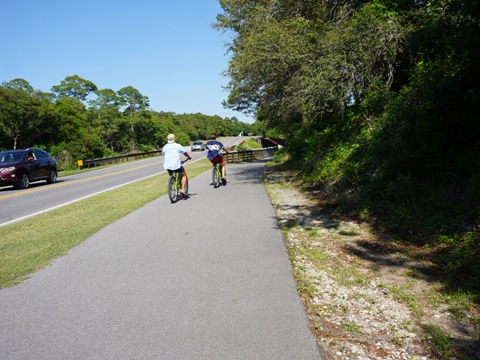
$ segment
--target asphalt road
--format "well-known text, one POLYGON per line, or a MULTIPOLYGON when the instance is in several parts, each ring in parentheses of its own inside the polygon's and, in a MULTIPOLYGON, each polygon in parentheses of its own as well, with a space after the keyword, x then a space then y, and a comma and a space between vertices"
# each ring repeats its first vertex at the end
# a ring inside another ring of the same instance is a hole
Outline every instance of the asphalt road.
POLYGON ((209 171, 190 180, 190 199, 171 205, 166 195, 98 232, 66 256, 59 259, 18 286, 0 290, 0 360, 29 359, 41 360, 68 359, 268 359, 320 359, 321 355, 310 329, 308 320, 298 294, 281 234, 261 179, 264 163, 259 162, 252 164, 228 165, 228 186, 213 189, 209 171))
MULTIPOLYGON (((4 226, 22 219, 33 216, 39 213, 77 201, 89 196, 151 176, 164 172, 163 167, 163 159, 160 155, 155 157, 133 162, 125 163, 115 166, 91 172, 87 172, 65 177, 58 178, 58 182, 54 184, 47 184, 43 181, 32 183, 28 189, 18 190, 11 186, 5 187, 0 187, 0 226, 4 226)), ((186 147, 194 160, 205 158, 205 152, 191 152, 190 147, 186 147)), ((233 145, 240 141, 239 137, 224 139, 224 146, 233 145)))

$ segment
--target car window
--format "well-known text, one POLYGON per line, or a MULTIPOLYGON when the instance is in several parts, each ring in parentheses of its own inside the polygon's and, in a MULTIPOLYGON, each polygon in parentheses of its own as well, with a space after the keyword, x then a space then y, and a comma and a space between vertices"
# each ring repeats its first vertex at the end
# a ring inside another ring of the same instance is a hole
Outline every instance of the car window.
POLYGON ((35 158, 38 159, 44 159, 49 157, 49 155, 45 152, 41 150, 34 150, 35 158))
POLYGON ((6 163, 16 161, 18 161, 22 159, 23 153, 21 152, 2 152, 4 153, 0 153, 0 163, 6 163))

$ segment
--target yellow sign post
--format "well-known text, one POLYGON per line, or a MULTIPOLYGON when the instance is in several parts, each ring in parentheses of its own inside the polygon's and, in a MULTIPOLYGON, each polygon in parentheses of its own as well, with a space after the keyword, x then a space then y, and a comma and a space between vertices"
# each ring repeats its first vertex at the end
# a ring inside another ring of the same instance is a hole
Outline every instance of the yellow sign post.
POLYGON ((77 163, 78 166, 81 170, 83 167, 83 160, 78 160, 77 163))

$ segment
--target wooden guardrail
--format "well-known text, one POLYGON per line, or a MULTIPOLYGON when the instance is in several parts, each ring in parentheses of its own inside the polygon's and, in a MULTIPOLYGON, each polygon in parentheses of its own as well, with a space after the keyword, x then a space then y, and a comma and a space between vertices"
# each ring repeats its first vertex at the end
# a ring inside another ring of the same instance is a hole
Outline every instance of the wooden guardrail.
MULTIPOLYGON (((223 155, 226 162, 235 163, 244 162, 248 162, 273 156, 278 148, 277 146, 252 150, 247 150, 231 151, 223 155)), ((108 165, 125 162, 162 155, 162 149, 149 152, 115 156, 114 157, 90 159, 83 161, 83 168, 90 168, 92 167, 108 165)))
POLYGON ((278 149, 277 145, 276 147, 271 147, 259 149, 249 150, 230 151, 223 155, 225 161, 230 163, 247 162, 251 162, 255 160, 264 159, 273 156, 278 149))

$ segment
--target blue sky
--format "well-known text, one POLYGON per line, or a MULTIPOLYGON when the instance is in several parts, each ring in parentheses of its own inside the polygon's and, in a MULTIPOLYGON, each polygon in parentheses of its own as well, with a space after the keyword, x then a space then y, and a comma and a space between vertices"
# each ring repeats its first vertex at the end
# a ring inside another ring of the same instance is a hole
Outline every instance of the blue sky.
POLYGON ((253 122, 252 118, 222 107, 221 102, 229 95, 222 87, 228 83, 228 78, 222 76, 228 65, 225 43, 229 40, 228 35, 211 28, 216 16, 222 10, 217 0, 0 0, 1 7, 0 20, 0 82, 21 78, 27 80, 34 89, 48 91, 68 76, 75 74, 94 83, 100 89, 109 88, 116 91, 126 86, 132 86, 149 98, 151 108, 156 111, 166 111, 178 113, 200 113, 225 117, 236 117, 242 121, 253 122))

